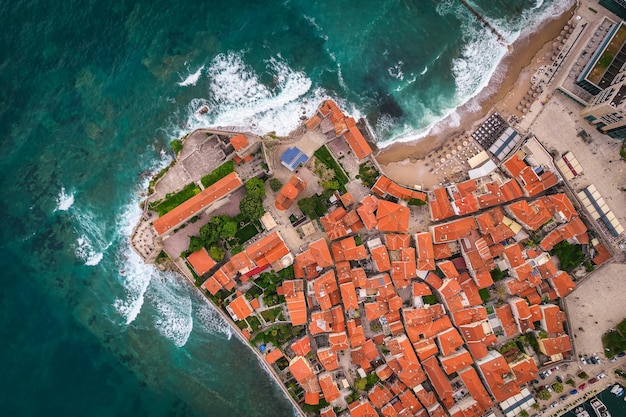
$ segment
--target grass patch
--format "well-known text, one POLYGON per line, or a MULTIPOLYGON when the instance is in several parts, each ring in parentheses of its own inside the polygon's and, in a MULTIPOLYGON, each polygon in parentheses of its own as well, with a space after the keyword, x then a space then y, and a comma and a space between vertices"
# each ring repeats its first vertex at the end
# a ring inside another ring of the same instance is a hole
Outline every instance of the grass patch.
POLYGON ((242 244, 249 240, 258 234, 258 231, 254 225, 250 223, 236 232, 235 236, 241 244, 242 244))
POLYGON ((234 161, 228 161, 223 164, 202 178, 201 181, 202 185, 206 188, 215 183, 226 176, 234 171, 234 161))
POLYGON ((368 188, 372 188, 380 174, 376 168, 370 163, 365 162, 359 166, 359 177, 363 185, 368 188))
POLYGON ((626 339, 617 331, 609 331, 602 336, 602 341, 604 349, 604 352, 607 358, 611 358, 622 351, 626 350, 626 339))
POLYGON ((324 145, 318 149, 314 152, 314 156, 324 163, 327 167, 335 172, 335 178, 339 183, 339 190, 345 193, 346 191, 345 186, 349 181, 349 179, 343 168, 341 166, 334 158, 331 154, 327 147, 324 145))
POLYGON ((280 324, 282 325, 275 326, 260 333, 251 341, 254 343, 271 343, 277 347, 281 347, 285 343, 298 336, 304 331, 304 326, 292 326, 289 324, 280 324))
POLYGON ((616 326, 617 330, 621 333, 622 336, 626 338, 626 319, 624 319, 616 326))
POLYGON ((179 139, 175 139, 170 142, 170 145, 175 154, 177 155, 182 151, 183 147, 182 141, 179 139))
POLYGON ((422 297, 425 304, 433 305, 438 304, 438 300, 436 296, 434 295, 426 295, 422 297))
POLYGON ((160 217, 172 210, 184 202, 190 199, 201 192, 200 188, 194 183, 190 183, 177 193, 173 194, 168 194, 164 200, 159 202, 155 202, 150 204, 150 209, 155 210, 160 217))
POLYGON ((488 289, 487 288, 483 288, 478 291, 481 299, 484 303, 485 302, 489 301, 490 297, 490 294, 488 289))
POLYGON ((556 256, 560 262, 560 269, 569 273, 584 261, 584 255, 582 251, 582 245, 573 245, 565 241, 563 241, 554 246, 550 253, 552 256, 556 256))
POLYGON ((267 321, 265 322, 271 323, 275 321, 282 311, 282 307, 279 307, 271 309, 265 310, 261 312, 262 317, 267 321))

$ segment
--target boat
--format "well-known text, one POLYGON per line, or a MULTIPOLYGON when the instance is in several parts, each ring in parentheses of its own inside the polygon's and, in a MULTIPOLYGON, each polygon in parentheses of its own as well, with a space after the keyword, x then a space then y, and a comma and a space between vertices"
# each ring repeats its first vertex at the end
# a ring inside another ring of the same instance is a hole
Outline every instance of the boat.
POLYGON ((595 397, 590 400, 590 404, 594 410, 597 416, 598 417, 611 417, 611 415, 608 410, 606 406, 596 397, 595 397))
POLYGON ((588 411, 586 411, 582 406, 577 408, 574 411, 576 417, 590 417, 590 415, 588 411))
POLYGON ((621 388, 617 391, 616 395, 617 397, 621 397, 624 393, 624 389, 622 388, 621 388))
POLYGON ((611 389, 610 392, 613 394, 615 394, 620 387, 620 385, 619 384, 615 384, 611 389))

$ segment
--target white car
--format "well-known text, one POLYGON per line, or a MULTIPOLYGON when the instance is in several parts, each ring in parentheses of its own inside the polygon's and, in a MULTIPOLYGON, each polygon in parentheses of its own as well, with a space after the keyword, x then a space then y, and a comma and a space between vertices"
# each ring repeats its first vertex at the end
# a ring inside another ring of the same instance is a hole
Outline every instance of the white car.
POLYGON ((602 379, 606 377, 605 373, 601 373, 595 378, 600 379, 602 379))
POLYGON ((581 361, 583 365, 586 365, 587 363, 584 357, 580 357, 580 361, 581 361))

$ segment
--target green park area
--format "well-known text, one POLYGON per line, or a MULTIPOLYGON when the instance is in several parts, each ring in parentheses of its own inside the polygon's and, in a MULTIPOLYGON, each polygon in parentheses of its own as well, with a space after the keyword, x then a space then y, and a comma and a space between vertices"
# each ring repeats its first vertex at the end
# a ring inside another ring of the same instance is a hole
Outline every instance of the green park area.
POLYGON ((620 353, 626 350, 626 319, 623 319, 617 326, 606 333, 602 336, 602 340, 605 354, 607 358, 611 358, 620 353))
POLYGON ((182 190, 176 193, 171 193, 167 195, 164 199, 150 204, 150 209, 155 210, 160 217, 172 210, 184 202, 190 199, 201 192, 200 188, 194 183, 189 183, 191 184, 186 185, 182 190))

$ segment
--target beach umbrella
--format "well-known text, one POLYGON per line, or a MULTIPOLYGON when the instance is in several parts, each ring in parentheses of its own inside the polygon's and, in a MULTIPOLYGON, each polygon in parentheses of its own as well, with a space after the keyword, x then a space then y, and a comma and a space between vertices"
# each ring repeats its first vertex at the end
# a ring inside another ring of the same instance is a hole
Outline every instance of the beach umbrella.
POLYGON ((454 155, 458 152, 454 149, 452 151, 453 156, 454 155))
POLYGON ((523 108, 522 111, 523 113, 527 113, 527 109, 525 108, 523 108))
POLYGON ((519 111, 523 110, 522 109, 522 106, 520 105, 519 105, 515 108, 519 111))
POLYGON ((525 107, 526 105, 526 108, 530 108, 531 107, 531 103, 526 103, 525 107))
POLYGON ((462 146, 458 145, 460 146, 457 146, 457 150, 460 150, 458 151, 462 150, 462 146))
POLYGON ((441 158, 440 161, 442 163, 446 162, 445 161, 445 158, 441 158))
POLYGON ((468 144, 468 142, 467 141, 463 141, 463 146, 467 146, 468 144))
POLYGON ((446 154, 446 158, 449 159, 451 158, 451 154, 446 154))

